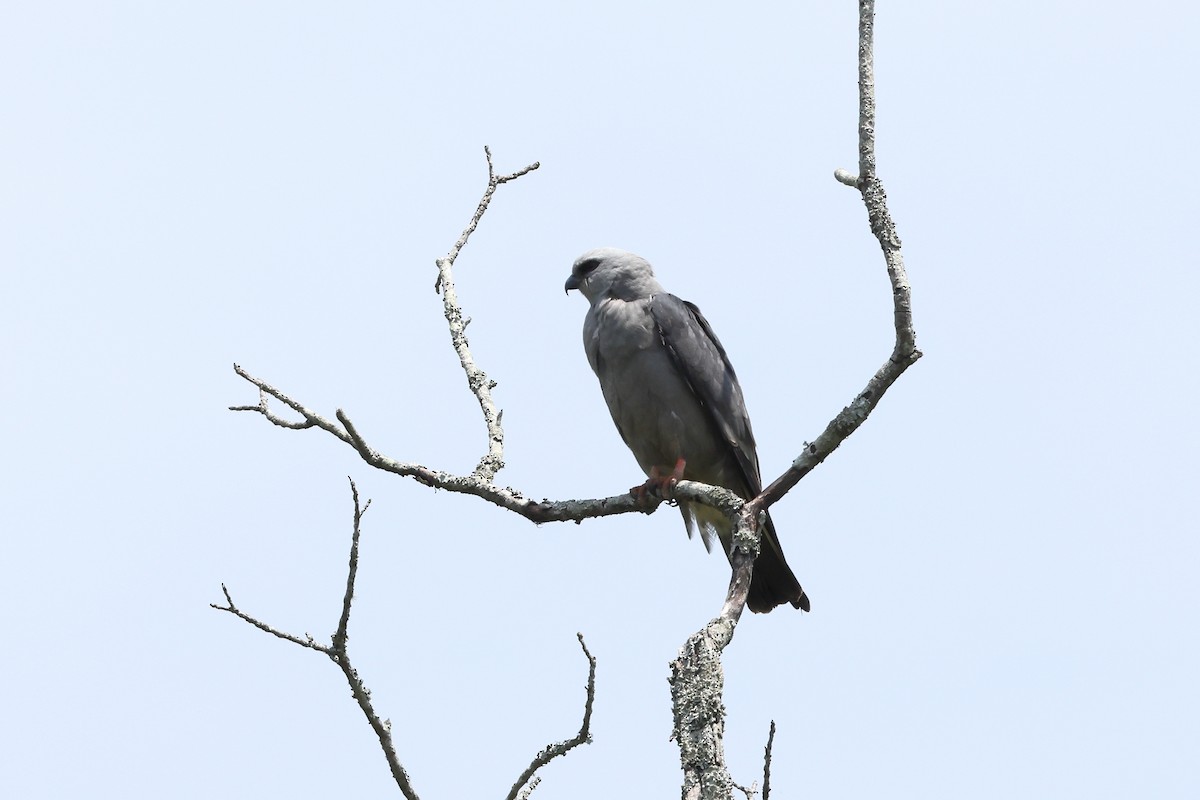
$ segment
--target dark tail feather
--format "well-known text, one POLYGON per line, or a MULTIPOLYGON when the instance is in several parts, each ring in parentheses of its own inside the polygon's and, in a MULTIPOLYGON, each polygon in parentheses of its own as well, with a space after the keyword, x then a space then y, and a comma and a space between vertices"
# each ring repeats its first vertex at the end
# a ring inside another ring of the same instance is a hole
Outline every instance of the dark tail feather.
POLYGON ((787 603, 806 612, 810 610, 810 601, 786 561, 777 537, 772 520, 768 516, 764 527, 759 554, 755 564, 749 589, 747 604, 752 612, 765 613, 780 605, 787 603))

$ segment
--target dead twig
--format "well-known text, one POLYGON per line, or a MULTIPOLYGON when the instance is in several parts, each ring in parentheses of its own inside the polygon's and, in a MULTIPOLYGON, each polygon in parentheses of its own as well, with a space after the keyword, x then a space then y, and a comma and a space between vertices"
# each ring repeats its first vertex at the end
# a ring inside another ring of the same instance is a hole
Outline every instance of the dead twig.
POLYGON ((590 723, 595 697, 595 681, 596 659, 589 651, 581 633, 577 633, 578 640, 589 665, 589 670, 583 719, 580 730, 574 738, 548 745, 535 756, 528 767, 520 775, 505 800, 517 800, 518 794, 525 800, 541 780, 534 774, 556 757, 563 756, 576 747, 591 742, 590 723))
POLYGON ((350 480, 354 505, 353 528, 346 585, 339 622, 329 645, 320 644, 310 634, 302 638, 279 630, 238 609, 234 603, 226 586, 221 584, 227 605, 209 604, 212 608, 230 613, 259 629, 279 638, 324 654, 339 667, 349 684, 352 694, 377 737, 395 781, 407 800, 419 800, 406 771, 399 761, 391 734, 391 721, 380 717, 373 707, 369 691, 351 662, 347 645, 347 634, 358 564, 361 520, 371 502, 360 505, 356 484, 350 480))

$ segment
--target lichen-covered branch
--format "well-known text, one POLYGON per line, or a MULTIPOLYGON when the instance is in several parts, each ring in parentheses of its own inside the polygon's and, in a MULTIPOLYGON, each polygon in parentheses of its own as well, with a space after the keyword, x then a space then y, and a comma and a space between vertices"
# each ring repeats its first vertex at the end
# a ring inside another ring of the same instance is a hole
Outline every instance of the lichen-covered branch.
MULTIPOLYGON (((441 292, 452 343, 467 377, 468 385, 480 404, 488 435, 488 452, 469 475, 458 475, 411 462, 400 461, 378 452, 357 429, 347 413, 339 408, 331 420, 288 396, 267 382, 252 375, 239 365, 234 364, 235 373, 258 389, 257 405, 230 406, 230 410, 258 413, 274 425, 291 430, 318 428, 338 438, 355 449, 365 462, 378 469, 414 479, 427 486, 475 496, 518 514, 536 523, 559 521, 580 521, 590 518, 634 512, 652 513, 660 503, 658 498, 635 498, 627 493, 605 498, 582 500, 535 500, 510 487, 501 487, 493 483, 494 476, 503 465, 504 434, 501 425, 502 412, 497 411, 490 393, 495 384, 475 363, 464 331, 470 320, 464 317, 454 289, 452 270, 455 261, 485 213, 497 188, 540 167, 536 162, 510 174, 499 175, 495 172, 490 148, 484 147, 488 168, 488 185, 465 229, 445 256, 437 260, 438 274, 435 289, 441 292), (302 418, 291 420, 274 413, 269 402, 272 397, 302 418)), ((722 488, 693 483, 690 489, 680 485, 677 495, 686 500, 692 490, 700 502, 726 507, 733 503, 740 507, 743 501, 722 488)))
POLYGON ((723 745, 725 710, 723 702, 723 669, 721 663, 721 653, 732 638, 736 623, 722 617, 713 620, 686 641, 676 659, 671 662, 669 679, 675 724, 673 736, 679 748, 683 777, 682 796, 685 800, 724 800, 732 795, 733 782, 725 765, 723 745))
MULTIPOLYGON (((864 390, 828 424, 820 436, 806 444, 787 471, 751 500, 742 504, 706 491, 695 499, 726 511, 736 522, 733 546, 733 573, 721 614, 688 639, 671 665, 671 687, 675 719, 674 735, 679 745, 684 774, 683 797, 689 799, 730 798, 733 784, 725 764, 721 742, 725 712, 722 699, 723 677, 720 656, 732 637, 745 604, 758 546, 762 514, 858 429, 888 389, 908 367, 922 357, 915 344, 909 284, 900 253, 900 240, 886 205, 886 196, 876 173, 873 50, 874 0, 860 0, 859 41, 859 176, 852 176, 840 169, 834 175, 841 182, 861 190, 871 230, 880 243, 893 293, 895 342, 888 360, 871 378, 864 390)), ((770 751, 775 730, 772 724, 764 769, 764 800, 769 792, 770 751)))
POLYGON ((841 168, 834 173, 839 182, 859 189, 866 208, 871 232, 880 242, 893 295, 895 340, 891 355, 871 378, 864 389, 831 421, 817 438, 806 444, 787 471, 767 487, 751 504, 751 513, 769 508, 826 458, 865 421, 885 393, 907 368, 923 355, 917 349, 911 302, 911 289, 900 251, 901 243, 886 203, 886 195, 876 172, 876 114, 873 52, 874 0, 860 0, 858 70, 860 107, 858 131, 859 175, 853 176, 841 168))
POLYGON ((226 586, 221 584, 227 605, 209 604, 212 608, 230 613, 259 629, 272 635, 298 645, 324 654, 339 667, 349 684, 352 694, 378 739, 394 779, 407 800, 418 800, 418 796, 412 786, 408 774, 397 758, 391 734, 391 721, 380 717, 373 707, 369 691, 351 662, 347 646, 347 633, 357 572, 362 517, 371 503, 360 504, 356 486, 351 479, 350 483, 354 505, 353 529, 346 586, 339 622, 329 645, 320 644, 311 636, 299 637, 276 629, 237 608, 226 586))
MULTIPOLYGON (((370 447, 346 414, 340 410, 336 412, 337 421, 332 421, 286 396, 279 390, 234 364, 235 373, 258 388, 261 400, 258 406, 233 406, 230 410, 258 412, 275 425, 289 429, 320 428, 353 447, 364 461, 374 467, 400 476, 409 477, 427 486, 457 493, 473 495, 518 514, 536 523, 559 521, 581 521, 585 519, 625 513, 654 511, 658 503, 640 503, 628 493, 605 498, 581 500, 535 500, 510 487, 501 487, 475 474, 458 475, 411 462, 400 461, 382 454, 370 447), (288 421, 273 413, 267 405, 267 397, 274 397, 302 416, 302 421, 288 421)), ((719 492, 725 491, 717 487, 707 487, 719 492)))
POLYGON ((488 451, 471 474, 488 483, 503 466, 503 443, 504 435, 501 423, 502 412, 498 412, 491 396, 491 390, 497 385, 474 361, 465 332, 470 320, 464 317, 456 295, 452 271, 455 260, 484 215, 498 186, 518 178, 540 167, 540 163, 536 162, 508 175, 497 175, 494 169, 490 148, 484 147, 489 172, 487 188, 468 224, 447 255, 435 262, 439 270, 434 289, 441 292, 452 344, 467 378, 469 388, 479 401, 488 435, 488 451))

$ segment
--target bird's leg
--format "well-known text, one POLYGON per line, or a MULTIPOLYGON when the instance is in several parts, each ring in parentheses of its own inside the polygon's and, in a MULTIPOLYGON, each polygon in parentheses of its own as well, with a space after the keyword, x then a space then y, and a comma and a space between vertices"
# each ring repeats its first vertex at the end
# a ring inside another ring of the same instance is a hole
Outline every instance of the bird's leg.
POLYGON ((642 484, 631 488, 630 494, 635 497, 640 505, 651 505, 653 499, 673 500, 673 488, 683 477, 686 464, 686 460, 681 457, 677 461, 671 473, 664 475, 658 466, 653 466, 646 482, 642 484))
POLYGON ((650 476, 646 482, 633 487, 629 490, 629 494, 635 498, 637 505, 641 508, 648 509, 656 505, 653 497, 652 490, 655 482, 659 480, 659 468, 656 466, 651 469, 650 476))

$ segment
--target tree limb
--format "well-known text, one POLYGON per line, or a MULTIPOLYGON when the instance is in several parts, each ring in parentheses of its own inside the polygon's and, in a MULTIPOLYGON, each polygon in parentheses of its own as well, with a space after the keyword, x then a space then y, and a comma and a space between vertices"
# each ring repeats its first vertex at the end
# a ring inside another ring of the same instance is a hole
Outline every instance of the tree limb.
POLYGON ((441 293, 452 345, 466 374, 468 385, 480 404, 488 437, 488 451, 469 475, 457 475, 415 463, 399 461, 376 451, 357 430, 346 412, 340 409, 335 412, 336 421, 323 416, 234 364, 235 373, 258 389, 258 405, 231 406, 229 410, 255 412, 276 426, 292 430, 319 428, 352 446, 364 461, 378 469, 414 479, 427 486, 476 496, 521 515, 536 523, 584 519, 636 511, 650 513, 658 506, 657 500, 639 503, 627 494, 593 500, 536 501, 511 488, 498 486, 492 482, 496 472, 503 467, 504 434, 501 424, 502 413, 496 409, 491 393, 496 384, 475 364, 465 332, 469 319, 465 318, 455 292, 452 267, 485 213, 497 188, 539 168, 538 161, 507 175, 498 175, 494 169, 490 148, 484 147, 488 170, 488 183, 483 195, 468 223, 446 256, 437 260, 438 274, 434 289, 441 293), (268 404, 271 397, 301 416, 300 420, 289 420, 275 413, 268 404))
POLYGON ((361 520, 370 504, 360 505, 358 493, 354 481, 350 480, 354 506, 353 529, 346 586, 339 622, 329 645, 320 644, 309 634, 302 638, 279 630, 243 612, 236 607, 226 586, 221 584, 227 605, 209 604, 212 608, 230 613, 265 632, 298 645, 324 654, 339 667, 349 684, 352 694, 378 739, 394 779, 406 800, 419 800, 406 771, 400 763, 394 748, 390 720, 382 719, 374 709, 369 691, 352 665, 347 648, 347 633, 358 565, 361 520))
MULTIPOLYGON (((485 148, 489 171, 487 188, 468 224, 447 255, 437 261, 439 273, 434 287, 441 291, 452 343, 466 374, 469 388, 479 401, 488 435, 488 451, 470 475, 457 475, 415 463, 399 461, 371 448, 343 410, 336 410, 337 423, 326 418, 234 364, 235 373, 259 389, 259 404, 252 406, 231 406, 229 410, 258 412, 275 426, 296 430, 317 427, 351 445, 368 464, 379 469, 412 478, 425 485, 453 492, 474 495, 537 523, 583 519, 634 512, 651 513, 657 508, 657 498, 639 502, 627 494, 589 500, 535 500, 510 487, 499 487, 491 481, 503 464, 503 427, 489 391, 496 385, 475 365, 465 334, 466 321, 456 298, 452 273, 452 265, 480 221, 498 187, 538 168, 537 162, 508 175, 496 175, 489 148, 485 148), (267 398, 274 398, 303 417, 292 422, 272 412, 267 398)), ((863 423, 886 391, 907 368, 919 358, 912 321, 910 290, 899 249, 900 243, 886 206, 886 197, 875 174, 874 133, 875 128, 872 55, 873 2, 860 2, 860 177, 849 176, 843 169, 834 173, 840 181, 860 188, 873 230, 883 249, 894 296, 896 340, 892 355, 870 380, 865 389, 826 426, 825 430, 794 459, 792 465, 749 503, 724 489, 686 481, 673 488, 667 499, 691 499, 746 519, 746 526, 781 498, 863 423)), ((723 617, 737 619, 745 602, 744 592, 732 593, 737 586, 748 589, 753 557, 735 559, 733 581, 723 617)), ((757 536, 751 535, 739 537, 740 550, 748 556, 757 555, 757 536)))
MULTIPOLYGON (((692 498, 726 511, 736 523, 731 558, 733 573, 721 614, 688 639, 671 665, 670 681, 675 718, 674 737, 679 745, 684 776, 683 795, 687 800, 729 799, 733 784, 724 761, 722 739, 724 727, 723 678, 720 656, 731 640, 745 604, 758 548, 762 515, 861 426, 887 390, 921 355, 915 344, 909 284, 900 253, 900 241, 886 205, 886 196, 876 173, 875 146, 875 108, 873 54, 874 0, 859 0, 859 174, 856 178, 839 169, 834 178, 859 189, 866 207, 871 231, 880 243, 893 293, 895 340, 889 359, 870 379, 865 389, 826 426, 825 430, 798 455, 789 469, 752 500, 740 504, 708 491, 680 485, 673 488, 704 495, 692 498)), ((775 726, 772 722, 764 775, 764 800, 769 792, 769 760, 775 726)))
POLYGON ((688 638, 675 660, 670 663, 670 683, 674 721, 673 738, 679 746, 681 765, 684 774, 682 793, 683 800, 724 800, 731 797, 733 783, 725 764, 723 745, 725 708, 723 702, 723 670, 720 657, 722 651, 732 638, 736 622, 719 617, 688 638))
POLYGON ((773 743, 776 730, 775 721, 771 719, 768 739, 764 751, 763 796, 762 800, 769 800, 770 794, 770 775, 772 756, 773 743))
POLYGON ((570 739, 549 745, 537 754, 526 769, 522 772, 506 797, 506 800, 517 800, 519 794, 525 800, 541 780, 534 774, 556 757, 563 756, 576 747, 586 743, 591 743, 590 722, 594 704, 596 659, 589 651, 581 633, 576 633, 579 643, 589 663, 589 670, 583 719, 580 730, 576 736, 570 739))
POLYGON ((751 503, 753 512, 767 509, 781 498, 800 480, 827 457, 864 422, 886 392, 905 370, 923 356, 917 348, 911 303, 911 289, 900 251, 901 243, 886 204, 886 195, 876 172, 875 142, 876 112, 873 55, 874 0, 860 0, 858 65, 860 109, 858 130, 859 176, 853 176, 842 169, 834 171, 838 182, 860 189, 872 233, 880 243, 893 293, 895 343, 889 358, 871 378, 862 392, 830 422, 816 439, 806 445, 787 471, 773 482, 751 503))
POLYGON ((445 316, 448 322, 452 345, 467 377, 468 385, 480 404, 488 436, 488 452, 482 458, 472 474, 484 482, 490 482, 503 465, 503 430, 501 426, 502 413, 497 411, 490 392, 497 385, 476 364, 470 351, 465 331, 470 319, 464 319, 455 290, 452 272, 454 262, 481 220, 498 186, 518 178, 540 167, 540 162, 535 162, 516 172, 502 176, 495 173, 490 148, 484 147, 488 168, 488 184, 483 196, 467 226, 446 256, 436 261, 439 272, 434 289, 442 293, 445 316))

